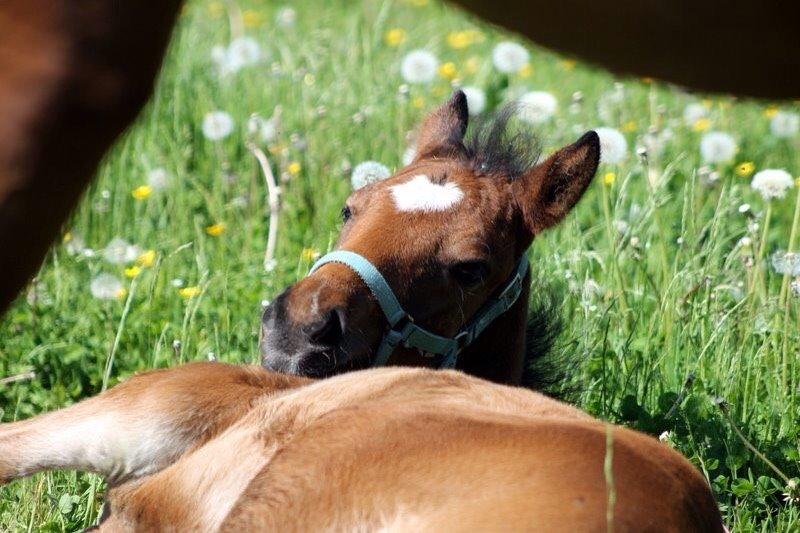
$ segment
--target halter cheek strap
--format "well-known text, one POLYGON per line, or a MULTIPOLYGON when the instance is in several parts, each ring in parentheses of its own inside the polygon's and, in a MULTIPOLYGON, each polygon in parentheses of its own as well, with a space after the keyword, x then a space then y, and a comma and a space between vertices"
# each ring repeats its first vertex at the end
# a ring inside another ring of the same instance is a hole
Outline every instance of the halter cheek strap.
POLYGON ((529 266, 527 256, 523 254, 516 268, 497 296, 489 300, 459 332, 452 338, 437 335, 415 324, 413 319, 402 307, 388 283, 377 268, 364 257, 354 252, 340 250, 331 252, 320 258, 312 267, 309 274, 313 273, 322 266, 329 263, 340 263, 352 269, 367 286, 377 301, 389 324, 389 330, 384 336, 375 355, 372 366, 382 366, 386 364, 389 357, 400 344, 406 347, 419 349, 423 352, 441 356, 440 368, 455 368, 458 354, 475 340, 493 321, 513 306, 522 291, 522 283, 529 266))

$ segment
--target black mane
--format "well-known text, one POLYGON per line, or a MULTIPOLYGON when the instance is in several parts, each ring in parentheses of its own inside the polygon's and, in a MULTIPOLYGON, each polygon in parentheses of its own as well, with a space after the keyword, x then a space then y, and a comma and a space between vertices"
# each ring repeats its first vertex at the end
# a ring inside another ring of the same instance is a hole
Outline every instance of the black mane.
POLYGON ((512 180, 524 174, 536 164, 541 154, 540 144, 534 133, 514 120, 519 106, 509 104, 504 106, 490 116, 478 119, 469 129, 464 144, 474 170, 477 174, 499 175, 512 180))

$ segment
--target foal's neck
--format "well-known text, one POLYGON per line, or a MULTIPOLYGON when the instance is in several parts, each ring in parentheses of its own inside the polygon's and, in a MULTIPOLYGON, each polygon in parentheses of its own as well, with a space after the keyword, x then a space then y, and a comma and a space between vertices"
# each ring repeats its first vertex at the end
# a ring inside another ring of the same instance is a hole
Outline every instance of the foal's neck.
POLYGON ((521 383, 525 362, 525 342, 531 277, 529 272, 523 281, 523 288, 515 304, 505 313, 500 316, 467 348, 459 356, 457 368, 469 374, 499 383, 517 385, 521 383))

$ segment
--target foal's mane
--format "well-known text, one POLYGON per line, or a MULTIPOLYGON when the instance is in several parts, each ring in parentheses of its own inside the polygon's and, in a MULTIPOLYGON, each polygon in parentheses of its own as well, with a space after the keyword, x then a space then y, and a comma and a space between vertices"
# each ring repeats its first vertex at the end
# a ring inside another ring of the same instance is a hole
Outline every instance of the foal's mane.
POLYGON ((479 118, 469 127, 464 143, 467 155, 475 172, 479 174, 499 176, 513 180, 524 174, 538 162, 541 152, 539 140, 533 131, 516 120, 518 106, 514 104, 507 104, 489 116, 479 118))

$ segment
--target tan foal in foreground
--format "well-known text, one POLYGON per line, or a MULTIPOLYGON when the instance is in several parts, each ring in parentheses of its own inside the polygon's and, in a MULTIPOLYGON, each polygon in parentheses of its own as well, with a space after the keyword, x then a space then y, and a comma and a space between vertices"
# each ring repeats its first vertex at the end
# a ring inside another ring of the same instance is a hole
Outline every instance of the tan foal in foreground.
POLYGON ((140 374, 98 396, 58 411, 0 426, 0 483, 50 469, 77 469, 106 475, 109 485, 103 531, 387 530, 404 531, 482 530, 605 531, 612 522, 614 531, 724 531, 716 503, 703 477, 681 455, 646 435, 598 421, 577 409, 525 389, 497 385, 457 372, 402 368, 383 368, 354 372, 319 381, 273 373, 262 368, 196 362, 182 367, 140 374))

